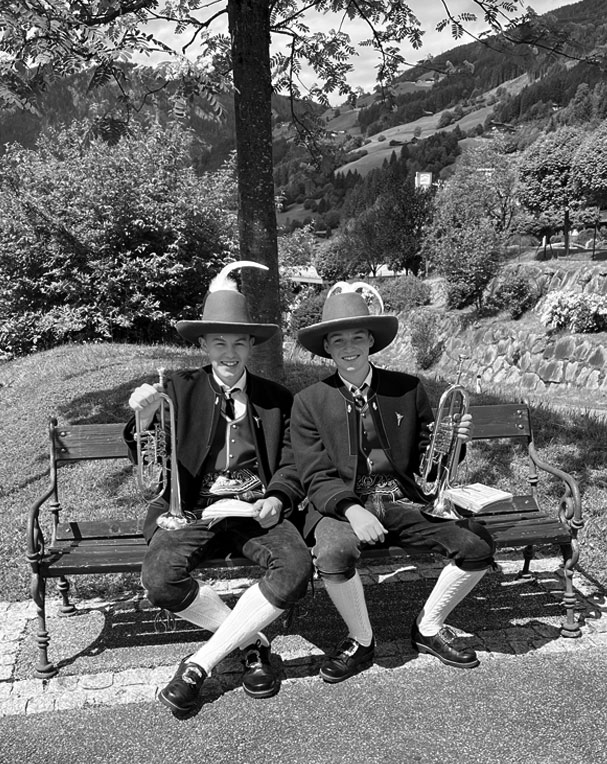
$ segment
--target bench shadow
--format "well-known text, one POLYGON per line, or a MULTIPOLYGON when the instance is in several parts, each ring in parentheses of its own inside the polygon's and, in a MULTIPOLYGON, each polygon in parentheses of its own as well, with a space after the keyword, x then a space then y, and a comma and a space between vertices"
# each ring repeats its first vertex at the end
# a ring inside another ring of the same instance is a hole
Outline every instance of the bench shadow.
MULTIPOLYGON (((72 617, 49 616, 50 656, 59 669, 59 676, 116 672, 128 669, 142 671, 163 666, 172 667, 209 637, 209 633, 177 618, 171 626, 141 598, 114 605, 79 609, 72 617)), ((477 651, 504 655, 532 653, 547 644, 562 639, 559 628, 564 616, 560 598, 541 585, 539 578, 519 579, 513 574, 494 573, 486 576, 467 598, 452 612, 448 623, 477 651)), ((324 655, 330 652, 345 634, 345 627, 324 590, 317 586, 300 601, 290 623, 276 622, 265 631, 274 643, 273 661, 283 679, 317 675, 324 655)), ((411 627, 434 583, 434 579, 392 582, 388 573, 382 583, 366 587, 367 602, 376 640, 375 664, 383 668, 396 668, 416 658, 409 639, 411 627)), ((220 694, 240 687, 242 671, 240 655, 237 651, 223 660, 214 673, 213 691, 220 694)), ((31 678, 36 659, 35 623, 32 619, 15 666, 14 679, 31 678)), ((575 592, 582 607, 585 601, 581 592, 575 592)), ((233 606, 236 597, 225 600, 233 606)))

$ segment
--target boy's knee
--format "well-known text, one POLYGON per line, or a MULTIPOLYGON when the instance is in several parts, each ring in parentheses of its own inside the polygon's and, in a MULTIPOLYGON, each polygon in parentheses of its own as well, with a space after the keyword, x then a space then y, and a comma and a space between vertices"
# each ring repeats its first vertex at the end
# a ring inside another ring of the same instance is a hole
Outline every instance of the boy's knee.
POLYGON ((158 556, 145 556, 142 567, 141 581, 150 603, 156 607, 174 612, 182 611, 194 599, 198 586, 192 577, 184 571, 178 573, 173 567, 162 564, 158 556))
POLYGON ((314 564, 319 573, 323 577, 336 577, 341 576, 345 580, 351 577, 354 573, 356 563, 360 556, 360 552, 356 546, 352 545, 326 545, 321 542, 314 547, 313 553, 314 559, 314 564))
POLYGON ((459 565, 462 569, 471 570, 480 570, 491 567, 494 562, 493 558, 495 551, 495 542, 491 535, 484 526, 473 520, 467 522, 468 533, 462 539, 459 552, 460 559, 459 565))

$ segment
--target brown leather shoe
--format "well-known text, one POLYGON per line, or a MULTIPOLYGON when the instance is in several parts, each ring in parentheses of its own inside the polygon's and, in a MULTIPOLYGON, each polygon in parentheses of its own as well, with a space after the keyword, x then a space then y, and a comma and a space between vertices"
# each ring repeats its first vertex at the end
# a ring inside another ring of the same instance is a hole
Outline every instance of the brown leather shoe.
POLYGON ((197 707, 203 682, 207 678, 207 674, 198 664, 188 661, 189 656, 182 660, 173 678, 157 695, 159 701, 172 710, 175 715, 180 716, 187 715, 197 707))
POLYGON ((374 639, 369 646, 364 646, 351 637, 346 637, 337 646, 334 652, 324 662, 320 670, 320 676, 325 682, 334 683, 343 681, 372 665, 374 656, 374 639))
POLYGON ((449 627, 445 626, 435 635, 427 637, 420 633, 416 623, 412 627, 411 637, 414 649, 421 653, 426 653, 438 658, 442 662, 447 665, 458 668, 475 668, 480 662, 475 651, 469 647, 457 648, 457 636, 449 627))
POLYGON ((244 657, 242 661, 245 671, 243 675, 243 688, 250 697, 265 698, 275 695, 279 690, 280 682, 274 671, 270 661, 271 652, 269 647, 263 646, 259 640, 254 644, 250 645, 244 649, 244 657))

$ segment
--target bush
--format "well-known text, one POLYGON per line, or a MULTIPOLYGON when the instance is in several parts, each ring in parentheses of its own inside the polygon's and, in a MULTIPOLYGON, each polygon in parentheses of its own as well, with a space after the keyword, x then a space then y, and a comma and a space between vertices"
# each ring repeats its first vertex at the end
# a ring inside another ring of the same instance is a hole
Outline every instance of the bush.
POLYGON ((315 260, 314 264, 318 273, 323 280, 332 283, 339 281, 362 277, 368 270, 367 264, 359 259, 356 254, 349 249, 346 240, 341 236, 335 236, 329 241, 329 246, 320 253, 315 260))
POLYGON ((88 307, 56 306, 47 311, 28 311, 20 315, 13 315, 4 321, 0 321, 0 358, 8 359, 31 352, 45 350, 64 343, 84 341, 94 337, 100 340, 111 339, 110 322, 88 307))
POLYGON ((485 302, 485 307, 489 312, 506 311, 514 319, 518 319, 528 310, 534 307, 540 296, 540 291, 536 284, 526 277, 520 274, 510 278, 506 281, 497 285, 493 293, 485 302))
POLYGON ((299 330, 306 327, 321 321, 322 311, 326 297, 327 290, 310 296, 301 301, 297 307, 291 313, 289 324, 289 332, 295 339, 299 330))
POLYGON ((429 304, 431 300, 431 290, 428 284, 412 275, 406 275, 396 278, 383 280, 377 286, 384 302, 386 312, 394 313, 407 312, 414 308, 429 304))
POLYGON ((174 336, 174 320, 199 314, 209 280, 236 252, 235 186, 231 170, 225 168, 210 175, 196 176, 190 161, 191 136, 179 126, 136 128, 112 146, 91 136, 89 123, 83 122, 43 135, 33 151, 12 144, 0 160, 0 192, 4 198, 0 213, 0 338, 4 354, 17 355, 71 341, 158 341, 174 336))
POLYGON ((413 350, 416 363, 419 368, 425 370, 429 368, 438 361, 443 351, 444 343, 439 337, 439 321, 437 315, 428 311, 421 311, 411 315, 409 327, 411 343, 413 350))
POLYGON ((601 295, 555 291, 549 293, 540 312, 540 319, 545 325, 555 328, 568 328, 574 332, 585 333, 607 331, 607 297, 601 295))
POLYGON ((447 282, 446 287, 447 307, 451 309, 462 309, 474 303, 477 296, 477 292, 473 283, 461 280, 454 283, 447 282))

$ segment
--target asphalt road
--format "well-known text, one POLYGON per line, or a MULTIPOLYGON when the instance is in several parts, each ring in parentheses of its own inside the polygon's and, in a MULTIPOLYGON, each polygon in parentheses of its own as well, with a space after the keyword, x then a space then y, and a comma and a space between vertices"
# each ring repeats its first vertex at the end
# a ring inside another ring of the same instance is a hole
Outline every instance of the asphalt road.
POLYGON ((178 722, 165 708, 155 702, 2 718, 0 722, 0 763, 29 762, 88 764, 153 764, 160 762, 187 764, 352 764, 490 764, 563 764, 600 764, 607 761, 605 746, 607 653, 599 647, 569 654, 509 656, 484 661, 478 669, 467 671, 448 668, 425 656, 394 669, 375 668, 341 685, 327 685, 315 676, 285 681, 278 696, 265 700, 250 700, 239 687, 212 700, 192 719, 178 722))

